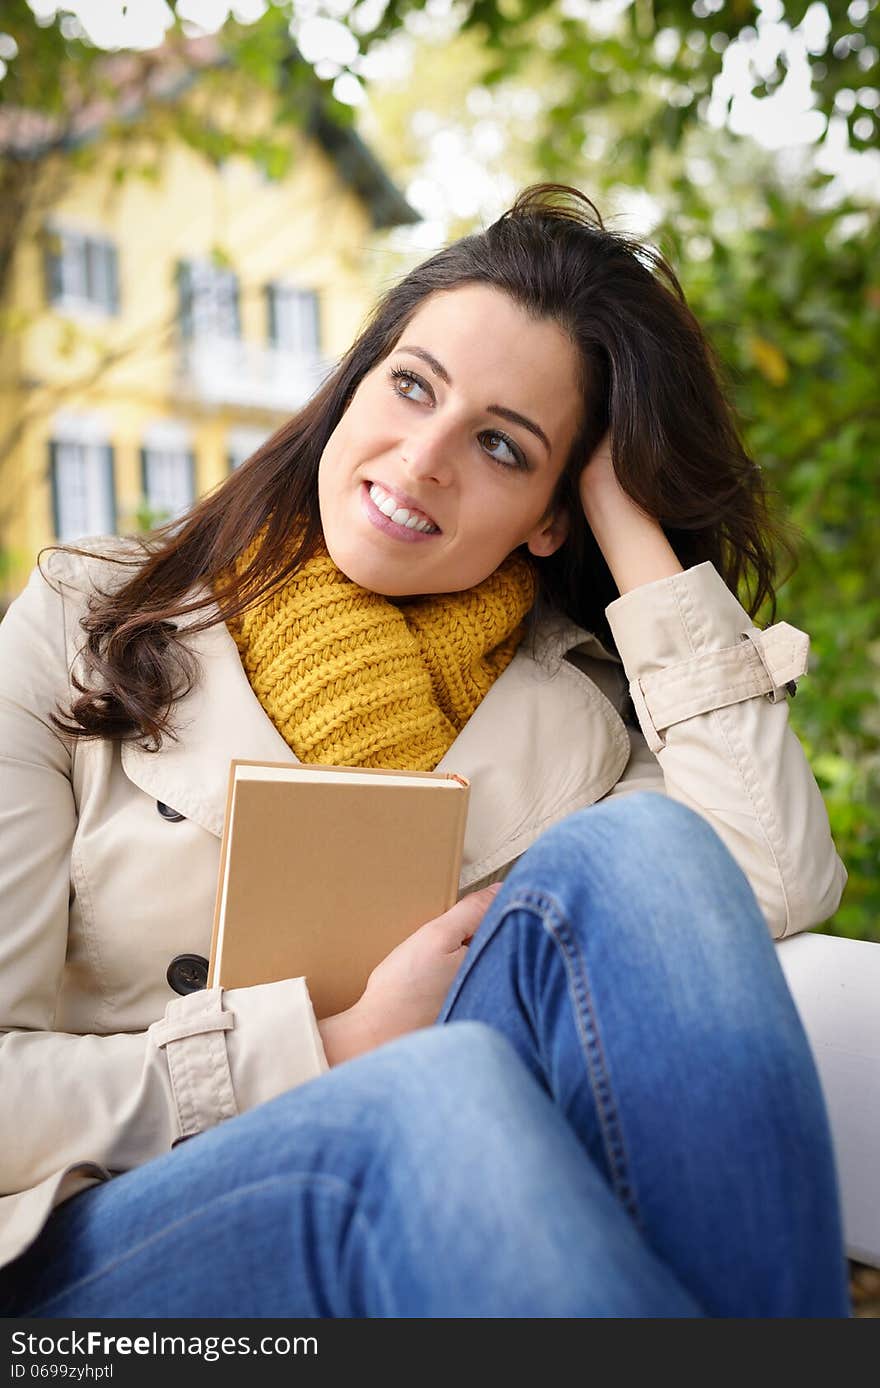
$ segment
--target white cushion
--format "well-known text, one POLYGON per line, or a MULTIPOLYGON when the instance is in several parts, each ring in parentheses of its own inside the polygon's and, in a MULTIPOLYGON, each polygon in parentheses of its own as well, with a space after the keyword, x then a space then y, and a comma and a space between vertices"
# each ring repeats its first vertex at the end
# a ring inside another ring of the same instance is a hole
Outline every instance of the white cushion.
POLYGON ((808 1037, 815 1058, 829 1114, 841 1190, 845 1239, 849 1257, 880 1268, 880 944, 805 932, 778 943, 778 957, 808 1037))

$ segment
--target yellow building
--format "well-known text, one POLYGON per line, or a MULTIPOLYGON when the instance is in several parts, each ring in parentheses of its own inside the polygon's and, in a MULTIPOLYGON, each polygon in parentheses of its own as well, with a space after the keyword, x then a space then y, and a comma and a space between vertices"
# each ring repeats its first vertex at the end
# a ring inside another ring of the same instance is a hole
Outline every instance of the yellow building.
MULTIPOLYGON (((62 167, 70 152, 41 159, 48 187, 59 186, 16 247, 3 309, 7 329, 0 343, 0 553, 3 559, 2 596, 8 601, 23 584, 41 545, 101 533, 134 531, 179 514, 238 465, 303 402, 357 333, 376 295, 372 261, 379 229, 419 220, 357 134, 315 113, 306 127, 288 132, 295 154, 287 174, 273 180, 248 158, 234 157, 217 164, 179 138, 163 141, 159 155, 149 130, 112 134, 102 118, 76 140, 90 144, 88 167, 62 167), (122 161, 139 162, 156 161, 153 177, 116 175, 122 161)), ((216 94, 202 100, 196 76, 182 97, 197 120, 241 120, 240 99, 219 112, 216 94)), ((255 91, 246 106, 251 129, 272 128, 273 108, 269 95, 255 91)))

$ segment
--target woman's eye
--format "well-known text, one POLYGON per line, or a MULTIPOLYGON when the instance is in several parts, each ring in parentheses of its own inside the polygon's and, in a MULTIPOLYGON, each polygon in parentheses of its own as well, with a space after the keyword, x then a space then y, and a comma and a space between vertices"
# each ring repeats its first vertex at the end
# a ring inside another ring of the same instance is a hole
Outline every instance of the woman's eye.
POLYGON ((426 390, 425 385, 414 374, 400 368, 394 368, 390 373, 394 389, 396 393, 406 399, 417 399, 415 391, 426 390))
POLYGON ((506 458, 503 453, 494 451, 494 448, 487 448, 491 455, 499 464, 521 468, 527 466, 521 454, 513 446, 505 435, 496 431, 492 431, 483 435, 484 440, 494 443, 495 447, 499 444, 508 451, 506 458))

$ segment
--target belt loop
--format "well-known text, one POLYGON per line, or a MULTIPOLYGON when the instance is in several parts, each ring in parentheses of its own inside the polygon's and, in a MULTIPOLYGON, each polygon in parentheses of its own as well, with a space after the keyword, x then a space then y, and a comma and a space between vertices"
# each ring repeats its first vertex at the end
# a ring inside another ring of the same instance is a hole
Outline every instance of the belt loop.
POLYGON ((760 660, 767 677, 769 688, 766 695, 769 702, 776 703, 782 690, 787 691, 792 698, 796 695, 797 687, 795 680, 791 680, 782 685, 778 684, 766 660, 760 639, 763 633, 758 629, 751 629, 740 634, 740 641, 750 641, 760 660))
POLYGON ((636 678, 630 682, 629 691, 639 723, 649 748, 655 754, 664 748, 666 744, 656 728, 647 706, 640 679, 636 678))

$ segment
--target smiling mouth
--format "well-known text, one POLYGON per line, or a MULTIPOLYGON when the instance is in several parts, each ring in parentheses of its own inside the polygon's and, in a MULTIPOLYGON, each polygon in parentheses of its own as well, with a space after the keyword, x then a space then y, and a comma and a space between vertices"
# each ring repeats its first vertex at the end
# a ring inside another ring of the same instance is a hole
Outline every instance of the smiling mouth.
POLYGON ((442 533, 440 528, 427 513, 420 508, 408 505, 405 501, 378 481, 366 480, 367 491, 373 504, 387 519, 392 520, 396 515, 401 518, 393 522, 404 528, 427 534, 442 533))

